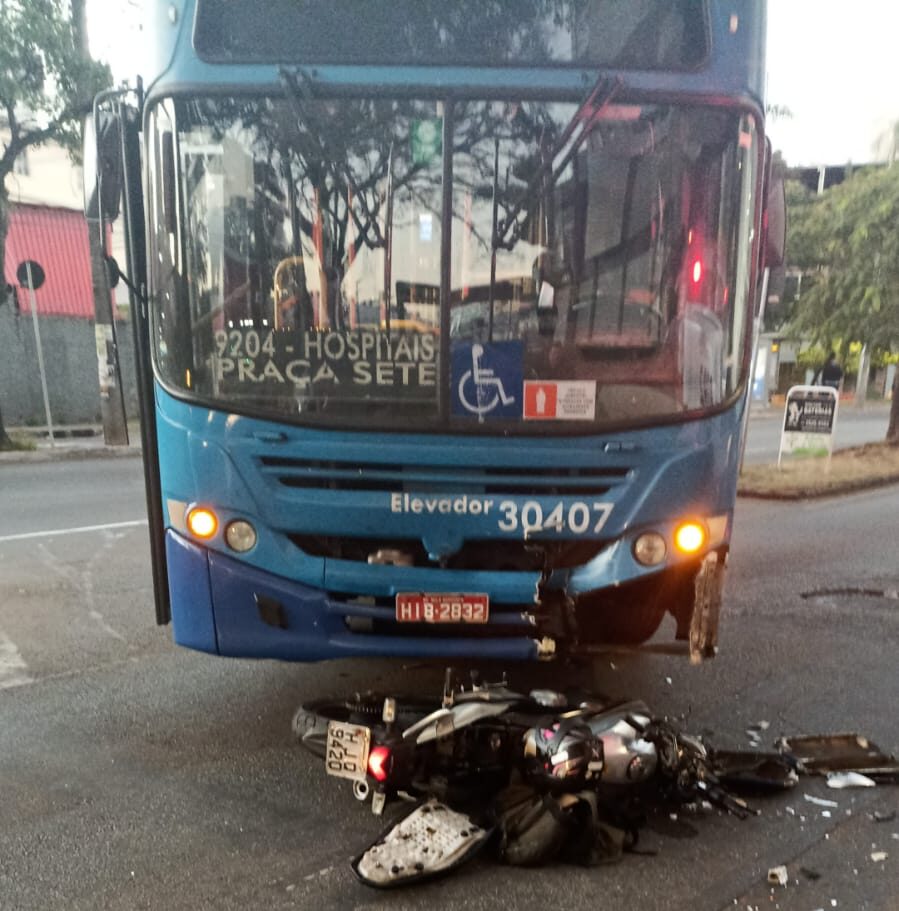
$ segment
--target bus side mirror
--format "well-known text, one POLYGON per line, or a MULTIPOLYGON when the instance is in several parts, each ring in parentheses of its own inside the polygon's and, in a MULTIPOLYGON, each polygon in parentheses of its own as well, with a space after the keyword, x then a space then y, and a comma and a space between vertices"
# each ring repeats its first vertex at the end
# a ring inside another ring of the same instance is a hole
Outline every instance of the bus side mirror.
POLYGON ((765 256, 764 265, 769 268, 775 268, 783 265, 785 260, 786 230, 786 206, 784 178, 780 168, 774 167, 768 185, 766 212, 767 224, 765 234, 765 256))
POLYGON ((122 192, 122 154, 120 117, 112 113, 100 111, 96 119, 91 115, 85 120, 83 133, 84 203, 85 217, 91 221, 112 221, 118 217, 122 192))

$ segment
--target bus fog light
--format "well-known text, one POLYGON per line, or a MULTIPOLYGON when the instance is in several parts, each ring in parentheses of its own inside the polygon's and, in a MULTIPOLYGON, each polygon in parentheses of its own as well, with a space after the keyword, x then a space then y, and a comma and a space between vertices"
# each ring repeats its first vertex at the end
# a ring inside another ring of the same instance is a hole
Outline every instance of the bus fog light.
POLYGON ((201 507, 193 507, 187 512, 186 521, 187 527, 192 534, 201 539, 209 539, 214 536, 218 528, 218 521, 216 515, 212 510, 201 507))
POLYGON ((655 566, 663 562, 666 556, 667 550, 666 542, 662 535, 655 532, 650 532, 639 535, 634 544, 634 556, 639 563, 645 566, 655 566))
POLYGON ((240 519, 229 524, 225 531, 225 539, 229 547, 238 552, 246 552, 250 550, 256 545, 257 539, 257 534, 253 526, 247 522, 240 519))
POLYGON ((686 554, 696 554, 708 543, 708 531, 703 523, 691 520, 682 523, 676 528, 674 538, 677 549, 686 554))

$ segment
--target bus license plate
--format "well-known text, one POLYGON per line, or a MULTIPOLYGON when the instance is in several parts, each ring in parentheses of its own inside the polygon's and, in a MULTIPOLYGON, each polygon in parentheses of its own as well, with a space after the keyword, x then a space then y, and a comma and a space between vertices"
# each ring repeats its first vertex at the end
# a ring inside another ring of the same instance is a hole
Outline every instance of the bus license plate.
POLYGON ((326 770, 328 775, 362 781, 366 780, 371 734, 369 728, 359 725, 330 721, 328 727, 326 750, 326 770))
POLYGON ((415 593, 397 593, 395 607, 396 621, 400 623, 487 623, 489 616, 489 597, 485 594, 415 593))

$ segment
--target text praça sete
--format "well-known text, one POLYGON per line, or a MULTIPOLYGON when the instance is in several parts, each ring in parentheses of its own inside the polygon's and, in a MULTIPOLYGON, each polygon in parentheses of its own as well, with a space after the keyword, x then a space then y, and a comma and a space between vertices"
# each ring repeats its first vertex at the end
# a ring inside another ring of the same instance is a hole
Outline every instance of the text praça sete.
POLYGON ((320 331, 276 331, 260 332, 254 329, 218 330, 215 335, 216 351, 213 357, 213 366, 217 382, 236 382, 240 384, 290 384, 300 387, 325 383, 363 387, 369 386, 436 387, 438 340, 435 334, 412 332, 388 333, 374 330, 320 331))

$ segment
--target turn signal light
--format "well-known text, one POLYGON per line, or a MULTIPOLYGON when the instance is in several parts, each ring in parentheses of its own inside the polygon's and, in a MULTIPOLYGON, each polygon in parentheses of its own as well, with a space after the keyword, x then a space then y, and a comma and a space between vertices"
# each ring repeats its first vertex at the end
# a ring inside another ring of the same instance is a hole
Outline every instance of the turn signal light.
POLYGON ((687 521, 680 524, 675 531, 674 540, 678 550, 686 554, 693 554, 699 552, 706 544, 708 540, 708 534, 705 525, 696 521, 687 521))
POLYGON ((218 527, 218 521, 216 515, 210 509, 199 507, 194 507, 187 512, 186 523, 188 528, 192 534, 201 539, 208 539, 214 536, 218 527))
POLYGON ((385 746, 376 746, 371 749, 368 759, 368 772, 377 782, 382 783, 387 780, 390 770, 391 764, 391 752, 389 748, 385 746))

